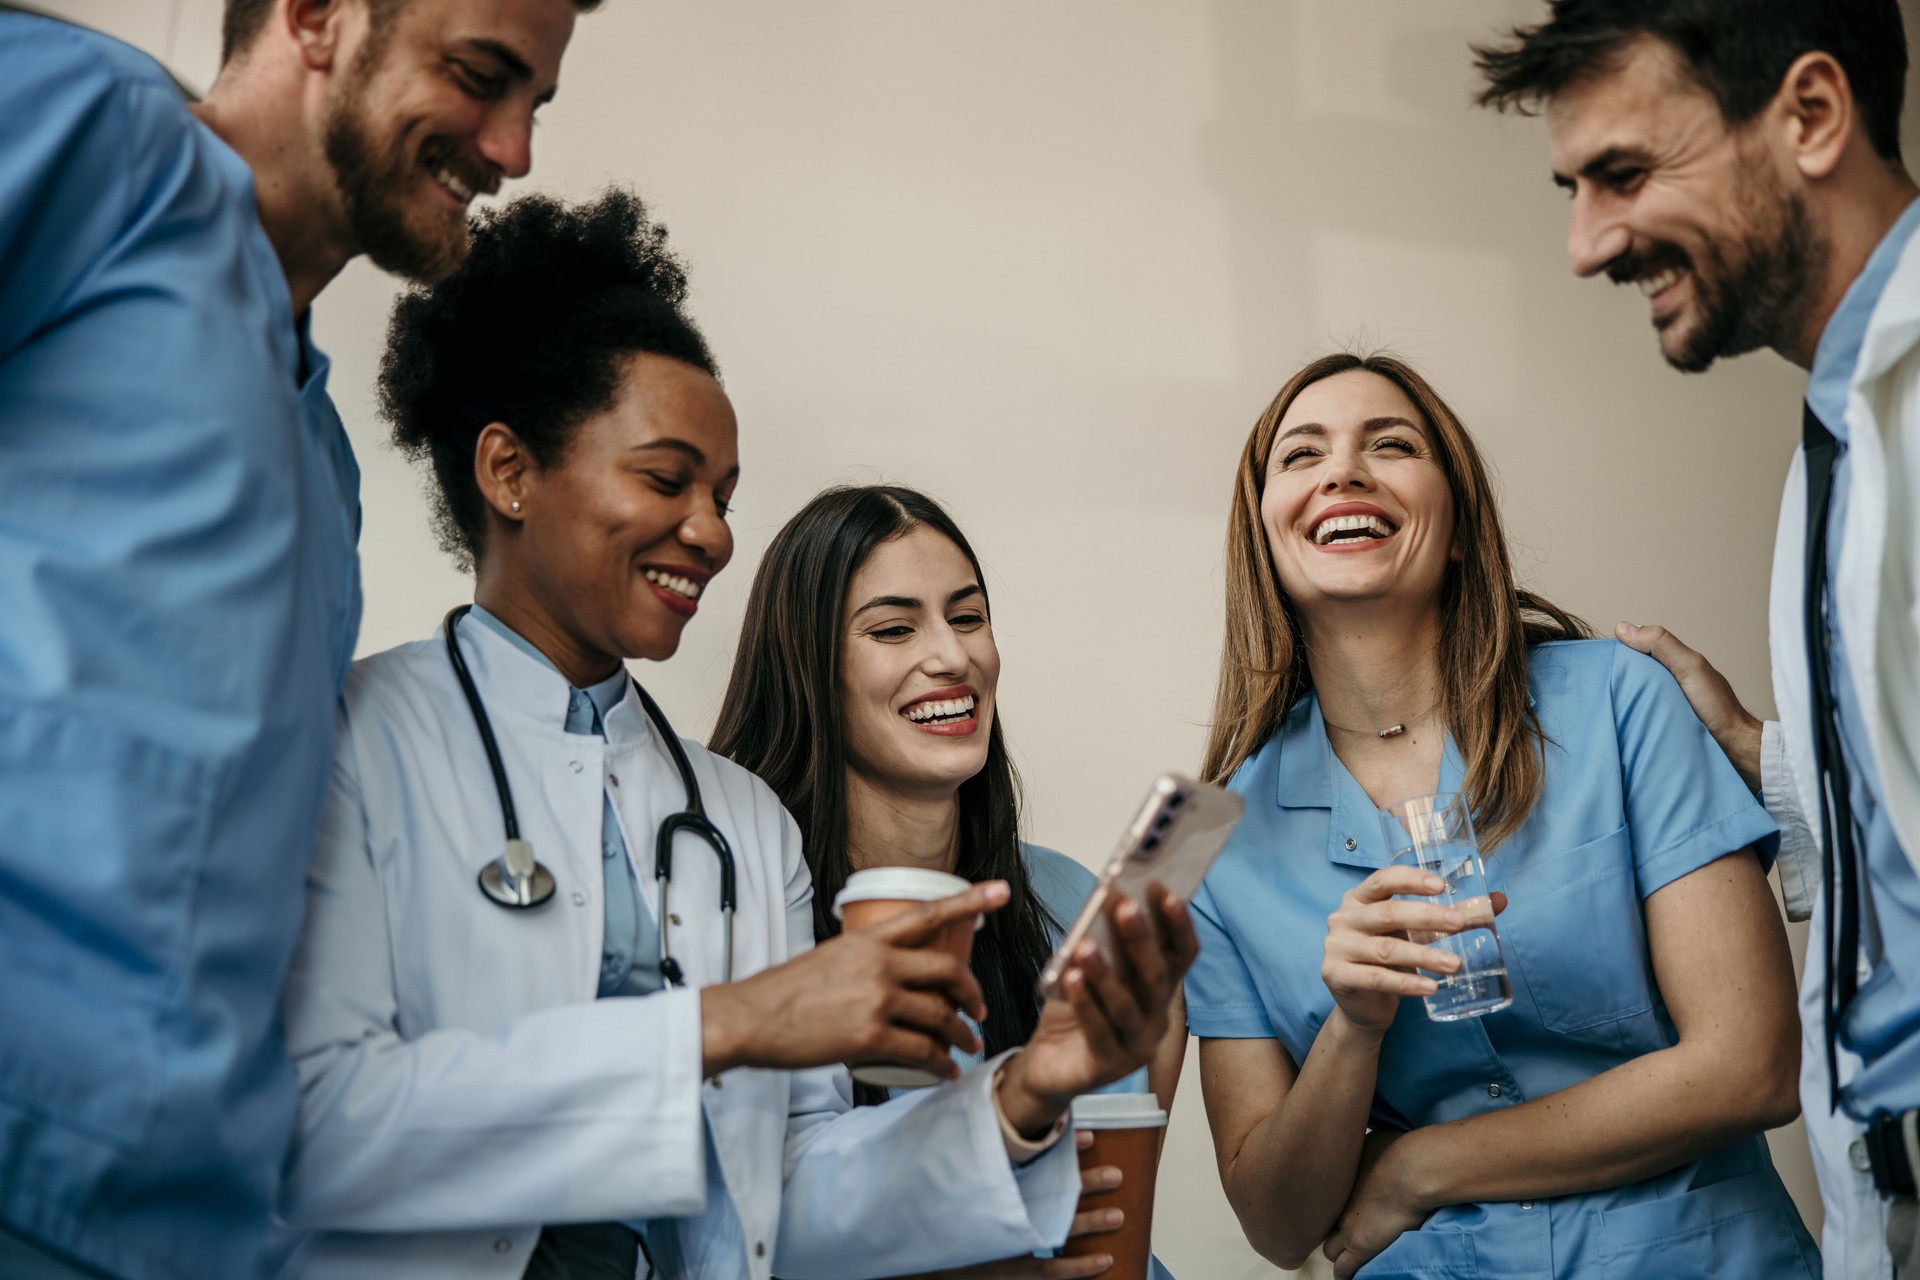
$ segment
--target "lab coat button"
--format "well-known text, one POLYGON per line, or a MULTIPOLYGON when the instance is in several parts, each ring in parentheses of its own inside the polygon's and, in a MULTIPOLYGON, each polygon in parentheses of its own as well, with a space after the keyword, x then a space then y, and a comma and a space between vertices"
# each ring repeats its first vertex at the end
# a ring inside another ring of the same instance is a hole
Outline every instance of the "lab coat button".
POLYGON ((493 1244, 494 1251, 500 1254, 504 1254, 510 1252, 512 1247, 512 1243, 510 1239, 502 1237, 495 1240, 493 1244))
POLYGON ((583 767, 580 761, 579 760, 569 761, 568 766, 571 772, 578 774, 582 772, 583 767))
POLYGON ((610 773, 609 776, 610 784, 616 788, 619 786, 619 781, 617 775, 610 773))
POLYGON ((1345 849, 1350 852, 1354 851, 1357 847, 1357 841, 1352 837, 1346 837, 1344 844, 1345 849))
POLYGON ((1861 1173, 1871 1173, 1871 1158, 1864 1138, 1855 1138, 1849 1145, 1847 1150, 1848 1160, 1853 1169, 1861 1173))
POLYGON ((682 921, 677 913, 669 913, 669 922, 676 927, 682 926, 682 921))
POLYGON ((1490 1083, 1487 1087, 1487 1093, 1490 1098, 1499 1098, 1502 1093, 1502 1087, 1497 1083, 1490 1083))
POLYGON ((584 893, 580 891, 574 891, 571 896, 573 904, 577 907, 582 907, 586 905, 586 897, 584 893))
POLYGON ((756 1242, 755 1247, 755 1253, 756 1257, 764 1257, 766 1253, 766 1247, 764 1242, 756 1242))

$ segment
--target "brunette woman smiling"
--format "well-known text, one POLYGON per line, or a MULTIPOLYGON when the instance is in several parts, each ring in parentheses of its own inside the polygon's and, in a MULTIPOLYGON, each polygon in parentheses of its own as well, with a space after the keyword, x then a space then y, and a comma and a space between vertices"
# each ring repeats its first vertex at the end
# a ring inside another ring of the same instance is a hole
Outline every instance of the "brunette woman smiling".
POLYGON ((1341 355, 1318 360, 1289 379, 1253 429, 1240 462, 1228 538, 1227 638, 1206 771, 1246 797, 1247 815, 1192 903, 1204 950, 1188 981, 1188 1008, 1223 1185, 1254 1247, 1282 1266, 1297 1266, 1322 1242, 1338 1276, 1777 1278, 1815 1276, 1820 1261, 1771 1164, 1761 1131, 1793 1117, 1799 1043, 1786 938, 1764 874, 1778 835, 1661 666, 1613 641, 1586 641, 1574 619, 1515 587, 1492 488, 1470 437, 1431 386, 1399 360, 1341 355), (1377 808, 1439 791, 1467 796, 1488 861, 1512 1005, 1465 1021, 1431 1021, 1420 1002, 1459 961, 1405 931, 1458 932, 1461 913, 1418 901, 1442 882, 1390 860, 1377 808))
MULTIPOLYGON (((767 780, 799 823, 815 884, 814 926, 823 942, 840 932, 829 905, 852 873, 873 867, 912 866, 1010 885, 1009 905, 988 917, 970 962, 992 1014, 983 1025, 984 1053, 991 1055, 1050 1037, 1058 1000, 1044 1014, 1034 995, 1039 969, 1095 885, 1092 873, 1062 854, 1019 840, 1019 785, 1007 750, 996 699, 1000 666, 980 564, 963 534, 937 502, 898 485, 832 489, 816 497, 777 534, 755 574, 743 634, 711 747, 767 780)), ((1120 1028, 1127 1052, 1144 1065, 1166 1044, 1151 1075, 1164 1105, 1170 1101, 1185 1036, 1163 1009, 1120 1028)), ((953 1275, 1006 1278, 1098 1276, 1108 1260, 1096 1257, 1012 1260, 953 1275)), ((1179 903, 1164 906, 1169 970, 1185 968, 1190 929, 1179 903)), ((1075 1232, 1092 1234, 1119 1224, 1092 1213, 1078 1216, 1075 1232)), ((1133 936, 1144 922, 1136 907, 1122 903, 1116 923, 1133 936)), ((1145 1070, 1114 1088, 1139 1092, 1149 1087, 1145 1070)), ((880 1101, 884 1092, 862 1085, 861 1101, 880 1101)), ((956 1052, 961 1063, 978 1063, 980 1054, 956 1052)), ((1090 1190, 1106 1185, 1091 1171, 1090 1190)))

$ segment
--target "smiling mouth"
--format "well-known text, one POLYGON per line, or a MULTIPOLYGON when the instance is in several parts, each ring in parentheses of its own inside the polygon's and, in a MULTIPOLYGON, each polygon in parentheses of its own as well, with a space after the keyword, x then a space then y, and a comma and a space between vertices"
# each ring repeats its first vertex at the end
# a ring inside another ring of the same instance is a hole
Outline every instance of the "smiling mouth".
POLYGON ((957 724, 972 717, 976 704, 976 697, 969 695, 958 698, 915 703, 902 710, 900 714, 914 724, 931 725, 957 724))
POLYGON ((643 577, 657 589, 672 599, 668 602, 678 601, 684 602, 690 610, 704 591, 704 583, 690 578, 649 567, 643 570, 643 577))
POLYGON ((433 177, 459 201, 464 204, 470 202, 476 194, 472 188, 449 169, 443 167, 433 172, 433 177))
POLYGON ((1678 267, 1670 267, 1638 278, 1634 282, 1645 297, 1651 298, 1661 293, 1679 281, 1685 273, 1683 269, 1678 267))
POLYGON ((1388 538, 1397 532, 1397 527, 1379 517, 1371 515, 1347 515, 1324 519, 1311 530, 1310 538, 1315 546, 1325 546, 1388 538))

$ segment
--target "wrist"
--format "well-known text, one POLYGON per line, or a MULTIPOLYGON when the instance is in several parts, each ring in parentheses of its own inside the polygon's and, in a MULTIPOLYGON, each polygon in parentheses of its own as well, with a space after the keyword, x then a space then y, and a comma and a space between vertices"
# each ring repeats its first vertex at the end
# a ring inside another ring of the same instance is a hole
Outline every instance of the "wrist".
POLYGON ((1028 1082, 1025 1070, 1024 1052, 1016 1052, 998 1070, 993 1084, 995 1100, 1001 1114, 1022 1138, 1031 1142, 1039 1141, 1051 1132, 1072 1101, 1071 1096, 1060 1097, 1036 1090, 1028 1082))
POLYGON ((1398 1138, 1381 1155, 1378 1174, 1386 1180, 1393 1200, 1424 1213, 1429 1213, 1445 1205, 1457 1202, 1458 1198, 1445 1183, 1445 1171, 1438 1162, 1426 1159, 1427 1143, 1421 1140, 1422 1131, 1414 1130, 1398 1138))
POLYGON ((751 1020, 741 1017, 741 1006, 736 983, 703 988, 699 991, 703 1078, 711 1079, 743 1063, 745 1049, 744 1030, 751 1020))
POLYGON ((1332 1038, 1333 1047, 1367 1054, 1377 1058, 1386 1034, 1386 1028, 1374 1029, 1363 1025, 1350 1018, 1342 1007, 1337 1004, 1324 1025, 1323 1032, 1332 1038))

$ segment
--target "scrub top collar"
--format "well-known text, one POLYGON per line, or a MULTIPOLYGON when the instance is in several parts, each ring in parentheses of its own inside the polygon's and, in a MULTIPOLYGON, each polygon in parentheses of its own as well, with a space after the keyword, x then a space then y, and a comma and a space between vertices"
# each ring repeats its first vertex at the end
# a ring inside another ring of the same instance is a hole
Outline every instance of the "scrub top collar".
MULTIPOLYGON (((477 606, 459 621, 459 642, 491 718, 513 717, 555 733, 564 733, 574 686, 543 654, 490 615, 481 619, 482 608, 477 606)), ((597 698, 607 742, 615 747, 652 738, 648 720, 622 679, 619 701, 609 708, 597 698)))
MULTIPOLYGON (((1280 808, 1330 810, 1325 856, 1329 862, 1352 867, 1378 868, 1390 865, 1391 858, 1375 804, 1334 753, 1315 692, 1307 692, 1290 712, 1279 735, 1275 801, 1280 808)), ((1464 783, 1464 763, 1450 734, 1445 741, 1436 791, 1458 791, 1464 783)))

